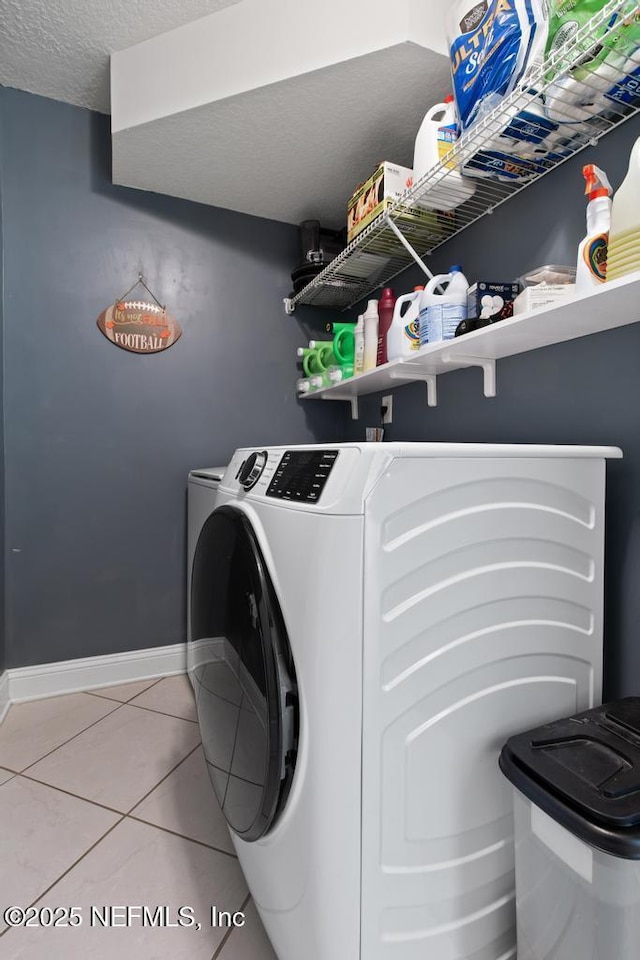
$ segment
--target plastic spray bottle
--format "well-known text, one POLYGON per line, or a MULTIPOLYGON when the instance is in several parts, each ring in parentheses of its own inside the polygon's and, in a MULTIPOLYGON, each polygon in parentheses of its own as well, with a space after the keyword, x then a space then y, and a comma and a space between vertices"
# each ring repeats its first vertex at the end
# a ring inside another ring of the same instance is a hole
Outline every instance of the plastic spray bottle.
POLYGON ((585 192, 589 199, 587 207, 587 232, 578 249, 576 276, 576 293, 587 293, 606 281, 608 249, 612 204, 611 198, 612 188, 605 173, 595 165, 591 164, 583 167, 583 175, 586 181, 586 188, 585 192))

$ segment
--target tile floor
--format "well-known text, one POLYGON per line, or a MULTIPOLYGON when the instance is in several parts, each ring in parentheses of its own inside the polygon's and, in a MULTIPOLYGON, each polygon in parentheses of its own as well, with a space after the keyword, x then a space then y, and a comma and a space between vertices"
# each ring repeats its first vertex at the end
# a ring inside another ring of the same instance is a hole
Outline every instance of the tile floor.
POLYGON ((13 705, 0 728, 0 907, 81 907, 82 924, 72 927, 6 927, 0 916, 0 957, 4 960, 86 960, 123 960, 276 960, 250 897, 206 772, 190 685, 184 675, 13 705), (174 924, 179 906, 193 908, 194 927, 146 926, 133 914, 127 927, 123 911, 114 914, 117 925, 103 927, 91 908, 142 906, 167 908, 166 919, 174 924), (235 928, 210 926, 211 909, 246 913, 245 926, 235 928))

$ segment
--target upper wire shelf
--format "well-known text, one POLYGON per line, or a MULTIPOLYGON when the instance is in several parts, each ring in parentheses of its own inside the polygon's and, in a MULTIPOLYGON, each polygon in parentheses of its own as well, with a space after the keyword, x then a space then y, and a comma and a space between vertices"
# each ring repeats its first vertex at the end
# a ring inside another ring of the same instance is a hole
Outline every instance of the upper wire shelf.
POLYGON ((640 4, 627 0, 610 0, 602 10, 543 62, 528 73, 525 80, 492 111, 463 134, 443 161, 431 169, 341 252, 320 274, 284 304, 290 314, 299 303, 345 310, 385 284, 415 261, 420 259, 590 145, 595 145, 603 136, 640 112, 640 50, 628 55, 615 50, 631 20, 640 18, 640 4), (416 208, 423 210, 430 196, 440 202, 456 192, 445 180, 452 169, 467 176, 474 170, 475 194, 460 206, 448 211, 432 210, 429 216, 415 217, 416 208), (589 52, 607 65, 596 73, 582 70, 568 74, 589 52), (547 104, 544 137, 534 118, 544 115, 540 107, 547 104), (510 154, 508 169, 495 156, 496 151, 510 154), (518 128, 518 140, 505 136, 509 126, 518 128), (534 121, 527 130, 526 114, 533 115, 534 121))

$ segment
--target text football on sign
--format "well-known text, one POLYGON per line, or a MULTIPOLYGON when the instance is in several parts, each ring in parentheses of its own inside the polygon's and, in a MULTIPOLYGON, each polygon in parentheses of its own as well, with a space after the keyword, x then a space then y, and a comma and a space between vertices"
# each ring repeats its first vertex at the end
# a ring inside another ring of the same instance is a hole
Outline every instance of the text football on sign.
POLYGON ((177 342, 182 332, 177 320, 159 304, 136 300, 118 300, 99 315, 97 325, 106 338, 116 346, 129 351, 143 354, 160 352, 167 349, 177 342))

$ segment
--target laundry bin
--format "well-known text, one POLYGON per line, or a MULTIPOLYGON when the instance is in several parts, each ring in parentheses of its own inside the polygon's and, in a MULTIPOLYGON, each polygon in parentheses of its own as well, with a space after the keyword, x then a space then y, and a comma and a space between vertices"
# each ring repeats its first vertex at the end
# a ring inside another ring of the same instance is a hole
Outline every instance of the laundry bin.
POLYGON ((626 698, 510 738, 499 757, 501 770, 514 786, 516 897, 518 960, 637 960, 640 956, 640 698, 626 698))

